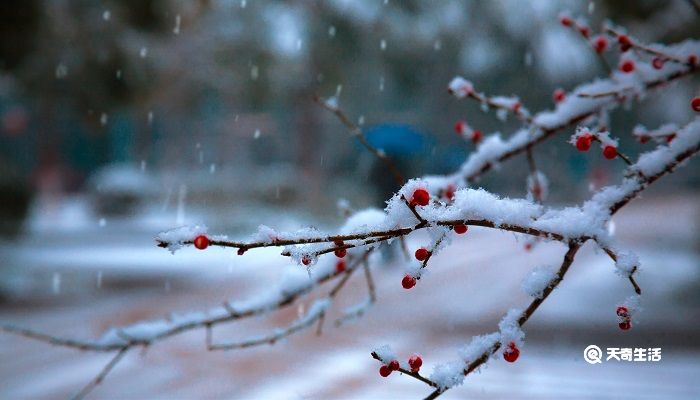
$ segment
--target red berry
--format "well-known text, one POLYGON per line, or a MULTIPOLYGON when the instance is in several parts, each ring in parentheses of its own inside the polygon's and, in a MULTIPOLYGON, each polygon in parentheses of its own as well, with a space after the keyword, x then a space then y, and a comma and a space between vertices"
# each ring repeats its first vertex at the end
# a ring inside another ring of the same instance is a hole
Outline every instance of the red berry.
POLYGON ((454 198, 455 189, 456 189, 454 185, 450 184, 451 185, 448 185, 444 192, 444 196, 449 200, 453 200, 454 198))
POLYGON ((572 19, 566 16, 562 16, 560 19, 560 23, 564 26, 568 27, 572 25, 573 23, 572 19))
POLYGON ((520 109, 522 106, 522 104, 518 101, 519 102, 515 102, 512 107, 512 110, 517 113, 520 109))
POLYGON ((537 182, 531 190, 533 195, 536 199, 540 199, 542 195, 542 189, 541 187, 537 182))
POLYGON ((524 246, 524 248, 526 251, 530 251, 532 248, 533 247, 531 243, 527 243, 524 246))
POLYGON ((634 71, 635 69, 635 65, 634 61, 630 60, 625 60, 623 61, 622 61, 619 67, 620 70, 625 73, 630 73, 634 71))
POLYGON ((514 362, 518 359, 520 352, 514 342, 510 342, 507 349, 504 351, 503 355, 504 359, 508 362, 514 362))
POLYGON ((421 188, 415 190, 412 197, 411 202, 414 205, 426 206, 429 204, 430 196, 429 192, 426 190, 421 188))
POLYGON ((671 143, 676 137, 676 134, 670 134, 672 135, 668 135, 666 138, 667 143, 671 143))
POLYGON ((339 239, 337 239, 333 241, 335 246, 338 247, 339 247, 344 245, 344 241, 339 239))
POLYGON ((691 105, 692 109, 696 112, 700 112, 700 96, 696 96, 698 97, 694 97, 691 101, 691 105))
POLYGON ((482 132, 479 130, 474 130, 472 136, 472 140, 474 143, 478 143, 482 138, 482 132))
POLYGON ((468 228, 468 226, 463 224, 454 225, 454 229, 455 233, 459 234, 463 234, 467 232, 468 228))
POLYGON ((399 369, 400 366, 398 361, 396 360, 392 360, 388 365, 391 370, 394 371, 400 370, 399 369))
POLYGON ((417 373, 422 365, 422 361, 421 357, 417 355, 413 355, 408 361, 408 363, 411 369, 411 372, 417 373))
POLYGON ((209 245, 209 240, 207 236, 204 235, 200 235, 195 238, 193 242, 195 247, 200 250, 202 250, 206 249, 209 245))
POLYGON ((338 260, 336 264, 336 271, 337 273, 341 273, 344 272, 346 268, 346 264, 344 260, 338 260))
POLYGON ((592 137, 588 134, 584 134, 584 135, 579 136, 576 141, 576 147, 579 151, 584 152, 589 150, 591 146, 592 141, 592 137))
POLYGON ((603 151, 603 155, 606 159, 611 160, 617 157, 617 148, 611 145, 608 145, 604 147, 603 151))
POLYGON ((582 27, 579 27, 579 31, 583 37, 588 38, 590 34, 590 30, 589 27, 584 26, 580 26, 582 27))
POLYGON ((618 306, 616 311, 617 315, 621 317, 628 316, 628 311, 627 307, 622 306, 618 306))
POLYGON ((641 135, 643 136, 639 136, 639 141, 642 145, 643 144, 647 143, 650 139, 650 137, 645 135, 641 135))
POLYGON ((622 52, 625 52, 631 48, 632 44, 631 40, 630 39, 627 35, 619 35, 618 38, 618 43, 620 44, 620 48, 622 52))
POLYGON ((602 36, 598 36, 595 40, 594 43, 594 47, 595 51, 599 54, 602 54, 607 49, 608 45, 608 41, 606 37, 602 36))
POLYGON ((379 370, 380 375, 383 377, 387 377, 391 374, 392 370, 386 365, 382 365, 379 370))
POLYGON ((465 132, 467 124, 463 121, 459 121, 455 123, 454 128, 457 134, 462 134, 465 132))
POLYGON ((415 258, 419 261, 423 261, 427 259, 430 254, 430 252, 425 248, 421 247, 415 251, 415 258))
POLYGON ((410 289, 416 285, 416 278, 413 277, 407 274, 402 280, 402 287, 405 289, 410 289))
POLYGON ((343 248, 341 249, 337 249, 334 251, 335 255, 339 258, 343 258, 345 257, 347 253, 347 249, 343 248))
POLYGON ((560 88, 556 89, 555 89, 553 93, 553 98, 555 102, 555 103, 559 103, 563 101, 565 99, 566 95, 564 90, 560 88))
POLYGON ((619 323, 619 328, 622 330, 627 330, 631 329, 632 325, 630 321, 627 320, 619 323))
POLYGON ((652 60, 652 64, 653 68, 659 70, 663 68, 664 62, 665 62, 663 58, 659 57, 654 57, 652 60))
POLYGON ((301 260, 303 264, 307 266, 311 263, 311 259, 308 255, 304 255, 301 260))
POLYGON ((697 66, 698 60, 698 59, 697 55, 693 54, 689 56, 688 57, 687 61, 689 65, 693 67, 697 66))

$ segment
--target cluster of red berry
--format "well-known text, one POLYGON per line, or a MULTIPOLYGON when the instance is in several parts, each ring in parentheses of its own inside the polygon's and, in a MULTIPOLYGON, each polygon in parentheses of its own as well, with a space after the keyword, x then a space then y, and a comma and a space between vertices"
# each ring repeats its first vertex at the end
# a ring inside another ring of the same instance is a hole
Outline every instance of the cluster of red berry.
MULTIPOLYGON (((483 137, 483 133, 479 130, 473 130, 469 127, 465 121, 459 121, 455 123, 454 128, 457 134, 463 136, 468 134, 473 143, 478 143, 483 137)), ((515 111, 517 112, 517 108, 515 111)))
MULTIPOLYGON (((632 42, 630 38, 626 35, 620 33, 617 38, 620 49, 621 52, 625 52, 629 50, 632 46, 632 42)), ((635 69, 635 64, 633 60, 629 59, 623 59, 620 61, 619 68, 623 73, 632 73, 635 69)))
POLYGON ((334 243, 336 247, 338 247, 334 252, 334 253, 337 257, 341 259, 345 257, 347 253, 347 249, 342 247, 343 245, 344 247, 344 242, 341 240, 335 240, 334 243))
POLYGON ((619 328, 622 330, 627 330, 631 329, 632 326, 631 321, 631 316, 627 307, 623 306, 618 306, 616 312, 619 318, 619 328))
MULTIPOLYGON (((588 39, 590 35, 590 27, 578 22, 567 16, 562 16, 560 19, 561 24, 566 27, 574 28, 579 31, 584 38, 588 39)), ((596 53, 601 54, 605 52, 609 46, 608 38, 603 33, 589 40, 596 53)), ((624 53, 631 49, 634 45, 632 40, 627 34, 617 34, 617 41, 621 52, 624 53)), ((633 60, 629 59, 622 59, 617 67, 624 73, 632 73, 635 69, 635 64, 633 60)), ((664 64, 669 58, 659 54, 652 59, 651 64, 653 68, 659 70, 663 68, 664 64)), ((687 59, 687 64, 692 67, 697 66, 698 58, 696 54, 690 54, 687 59)))
MULTIPOLYGON (((336 263, 336 273, 340 273, 344 272, 346 268, 346 264, 344 258, 347 254, 347 248, 338 248, 333 252, 339 259, 336 263)), ((341 240, 335 240, 334 243, 336 247, 340 247, 344 246, 344 242, 341 240)))
MULTIPOLYGON (((584 133, 577 138, 575 144, 577 149, 582 152, 585 152, 589 150, 593 141, 598 139, 593 135, 589 133, 584 133)), ((614 145, 609 144, 604 146, 603 151, 603 156, 607 159, 611 160, 617 157, 618 154, 617 149, 614 145)))
POLYGON ((583 37, 588 38, 590 35, 590 29, 589 27, 578 22, 567 16, 560 17, 560 22, 563 26, 568 27, 574 27, 580 32, 583 37))
MULTIPOLYGON (((386 364, 382 365, 379 370, 380 375, 383 377, 387 377, 394 371, 398 371, 400 367, 398 360, 393 360, 386 364)), ((409 358, 408 363, 412 373, 418 373, 422 364, 422 360, 420 356, 414 354, 414 355, 409 358)))

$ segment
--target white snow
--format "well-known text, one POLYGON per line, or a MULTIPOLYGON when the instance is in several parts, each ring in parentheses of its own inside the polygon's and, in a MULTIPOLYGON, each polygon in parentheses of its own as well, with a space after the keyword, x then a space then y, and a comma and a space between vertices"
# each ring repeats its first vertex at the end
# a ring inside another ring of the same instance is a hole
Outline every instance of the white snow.
POLYGON ((615 266, 620 274, 624 276, 628 276, 632 272, 634 268, 639 268, 640 263, 637 255, 629 251, 621 251, 617 253, 617 260, 615 266))
POLYGON ((533 297, 539 298, 542 296, 543 292, 557 276, 556 270, 550 266, 535 267, 522 283, 522 287, 525 293, 533 297))

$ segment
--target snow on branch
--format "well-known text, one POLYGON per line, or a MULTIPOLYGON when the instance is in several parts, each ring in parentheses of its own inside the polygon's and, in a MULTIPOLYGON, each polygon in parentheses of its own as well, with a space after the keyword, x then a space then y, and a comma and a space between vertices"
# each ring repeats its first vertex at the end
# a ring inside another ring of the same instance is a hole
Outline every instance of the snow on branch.
MULTIPOLYGON (((318 323, 319 329, 335 298, 357 269, 363 268, 368 289, 368 298, 345 311, 336 324, 361 315, 377 300, 370 269, 371 253, 381 244, 403 239, 417 231, 427 232, 428 242, 414 252, 415 261, 409 264, 401 282, 404 289, 411 289, 421 279, 433 256, 450 244, 454 235, 466 234, 470 225, 513 232, 544 240, 564 243, 568 248, 558 268, 542 267, 534 270, 522 286, 532 298, 526 308, 508 311, 496 332, 476 337, 458 353, 457 359, 437 366, 429 377, 420 373, 421 358, 415 354, 407 363, 400 362, 388 347, 377 348, 371 355, 382 363, 380 374, 387 377, 392 371, 399 371, 432 387, 431 399, 462 383, 465 377, 498 354, 510 363, 518 359, 524 340, 523 326, 564 278, 581 246, 591 239, 608 254, 621 274, 628 277, 638 295, 642 292, 632 276, 638 271, 639 261, 633 254, 616 250, 608 233, 608 225, 612 216, 654 182, 679 167, 700 151, 700 117, 681 127, 661 127, 658 131, 635 130, 637 136, 657 139, 655 149, 644 153, 634 162, 624 155, 607 127, 607 113, 621 104, 644 97, 646 92, 696 72, 700 41, 686 41, 672 46, 646 45, 612 28, 600 35, 612 35, 621 46, 619 69, 610 73, 609 77, 578 86, 569 93, 557 92, 555 110, 530 114, 517 97, 491 97, 475 91, 473 84, 460 76, 451 81, 448 90, 458 98, 472 98, 487 108, 497 108, 499 114, 512 113, 523 122, 523 127, 504 140, 497 133, 476 141, 476 130, 467 130, 478 145, 455 174, 441 176, 430 176, 406 181, 387 155, 367 142, 361 129, 340 109, 337 98, 315 100, 323 107, 334 114, 369 151, 383 161, 400 186, 383 210, 369 209, 353 213, 335 233, 308 228, 293 232, 279 232, 263 225, 247 240, 230 240, 226 235, 212 235, 203 226, 183 227, 160 233, 156 239, 157 245, 173 252, 184 246, 192 245, 201 250, 214 246, 235 248, 240 256, 253 249, 275 247, 299 265, 292 265, 279 285, 243 301, 228 301, 205 312, 195 312, 113 328, 94 340, 66 339, 32 330, 3 325, 1 330, 57 345, 91 351, 116 352, 115 356, 78 395, 83 396, 102 381, 128 350, 188 331, 202 329, 206 331, 206 342, 208 350, 224 350, 273 343, 318 323), (580 128, 571 140, 578 150, 587 151, 593 141, 600 142, 605 158, 620 158, 626 162, 625 177, 619 184, 602 188, 581 205, 554 208, 543 203, 547 186, 546 176, 535 167, 533 152, 535 147, 564 129, 580 123, 588 126, 597 119, 599 129, 580 128), (306 313, 288 325, 263 335, 238 341, 214 343, 212 329, 216 325, 278 310, 290 305, 326 282, 335 282, 333 288, 310 307, 306 313), (530 170, 527 198, 505 198, 484 190, 467 187, 469 183, 501 163, 523 152, 527 153, 530 170), (637 52, 654 58, 648 61, 637 52)), ((630 300, 618 307, 620 329, 629 329, 637 303, 630 300)), ((568 26, 574 26, 587 39, 592 32, 582 20, 570 21, 568 26)), ((600 37, 610 40, 610 36, 596 36, 594 49, 602 48, 600 37)), ((460 129, 467 133, 466 123, 460 129)))

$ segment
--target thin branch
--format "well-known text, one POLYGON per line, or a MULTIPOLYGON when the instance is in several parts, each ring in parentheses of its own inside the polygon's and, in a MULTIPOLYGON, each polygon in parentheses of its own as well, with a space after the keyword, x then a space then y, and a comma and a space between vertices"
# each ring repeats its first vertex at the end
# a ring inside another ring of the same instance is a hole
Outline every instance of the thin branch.
MULTIPOLYGON (((28 329, 24 329, 9 325, 0 325, 0 330, 10 333, 55 345, 83 350, 99 352, 109 352, 119 350, 125 346, 147 345, 155 341, 179 334, 186 331, 201 328, 207 329, 218 324, 263 314, 276 309, 280 309, 290 305, 301 296, 309 292, 315 287, 342 275, 344 277, 358 266, 362 258, 350 264, 344 272, 333 271, 318 277, 314 285, 302 286, 293 291, 285 292, 274 301, 268 304, 257 305, 237 310, 229 302, 224 302, 222 306, 228 314, 222 315, 216 313, 212 316, 204 316, 199 319, 178 324, 173 322, 166 328, 148 340, 130 340, 126 343, 120 343, 93 341, 81 341, 61 338, 28 329)), ((373 250, 365 251, 365 258, 373 250)))
POLYGON ((208 344, 207 349, 211 351, 222 350, 228 350, 252 347, 264 344, 273 344, 281 339, 300 331, 312 325, 324 315, 326 308, 323 304, 315 303, 313 305, 318 307, 311 309, 307 314, 296 320, 284 329, 276 329, 270 334, 259 337, 247 339, 239 342, 235 342, 216 344, 208 344))
POLYGON ((531 178, 532 176, 533 183, 532 194, 534 201, 541 204, 542 202, 542 190, 543 190, 541 182, 539 181, 538 172, 534 158, 532 146, 531 146, 526 149, 526 154, 531 178))
POLYGON ((696 145, 687 149, 675 157, 674 161, 667 165, 655 175, 647 177, 645 176, 638 177, 641 181, 636 189, 614 204, 610 208, 610 215, 614 214, 622 208, 622 207, 635 198, 650 185, 660 178, 672 172, 686 160, 700 152, 700 143, 697 143, 696 145))
MULTIPOLYGON (((517 322, 518 326, 522 327, 536 311, 539 307, 561 282, 574 260, 575 255, 582 245, 582 242, 576 241, 571 241, 568 248, 561 265, 554 280, 544 289, 541 296, 533 300, 530 304, 523 312, 517 322)), ((500 342, 496 342, 492 347, 466 366, 463 371, 464 376, 468 375, 486 362, 502 345, 500 342)), ((446 391, 438 388, 424 399, 435 399, 446 391)))
POLYGON ((369 266, 368 262, 365 259, 365 262, 363 262, 363 267, 368 288, 369 296, 369 298, 372 303, 376 301, 376 291, 374 283, 369 266))
MULTIPOLYGON (((637 295, 643 294, 641 288, 635 280, 633 275, 637 272, 638 268, 636 265, 631 270, 627 275, 628 279, 632 285, 634 290, 637 295)), ((616 253, 610 248, 602 245, 598 242, 599 245, 604 251, 612 260, 613 262, 617 263, 618 257, 616 253)))
POLYGON ((352 122, 338 106, 332 104, 318 96, 314 96, 314 101, 327 110, 333 113, 340 121, 344 125, 349 129, 351 133, 360 143, 385 164, 394 177, 398 185, 402 187, 405 182, 405 179, 390 157, 380 150, 371 145, 365 136, 361 128, 352 122))
POLYGON ((628 279, 632 285, 636 294, 641 296, 642 292, 641 287, 639 286, 635 280, 633 274, 637 271, 637 267, 633 267, 633 268, 629 275, 628 274, 628 279))
POLYGON ((424 227, 428 222, 420 215, 416 209, 416 205, 415 205, 408 201, 408 200, 402 193, 401 198, 406 205, 410 210, 419 222, 418 226, 424 227))
MULTIPOLYGON (((345 249, 359 247, 379 241, 383 241, 395 237, 405 236, 413 232, 430 226, 426 220, 418 214, 414 207, 409 207, 421 222, 414 226, 385 230, 361 232, 352 234, 310 237, 291 239, 279 239, 268 242, 239 242, 224 240, 211 240, 210 245, 215 246, 251 249, 256 248, 323 243, 332 243, 339 240, 346 241, 376 239, 372 241, 368 240, 359 244, 346 243, 341 246, 336 246, 316 252, 317 255, 324 254, 340 249, 345 249)), ((556 232, 506 223, 497 225, 491 221, 481 219, 477 220, 466 219, 468 220, 436 220, 431 223, 440 226, 471 225, 516 232, 561 241, 564 236, 556 232)), ((158 239, 159 247, 167 247, 170 243, 158 239)), ((193 244, 193 240, 186 240, 179 243, 189 245, 193 244)), ((290 256, 290 252, 285 252, 281 255, 290 256)))
POLYGON ((53 345, 71 348, 86 351, 109 352, 121 349, 124 345, 105 347, 92 343, 71 339, 61 338, 40 332, 10 325, 0 325, 0 330, 5 332, 48 343, 53 345))
POLYGON ((509 107, 497 101, 495 97, 489 97, 473 90, 466 93, 467 97, 474 99, 483 104, 486 104, 491 107, 509 112, 516 116, 517 118, 526 123, 535 125, 532 117, 526 110, 519 99, 517 100, 515 107, 509 107))
POLYGON ((368 288, 368 298, 363 302, 355 306, 353 311, 347 312, 344 316, 340 318, 335 321, 335 327, 339 326, 343 323, 348 320, 357 318, 363 315, 369 307, 373 305, 376 301, 376 296, 375 287, 367 260, 363 261, 363 267, 365 274, 366 281, 368 288))
POLYGON ((127 352, 130 348, 130 346, 125 346, 119 350, 115 356, 106 364, 98 375, 79 392, 71 398, 74 400, 79 400, 84 398, 88 394, 104 380, 109 373, 119 362, 125 356, 127 352))

